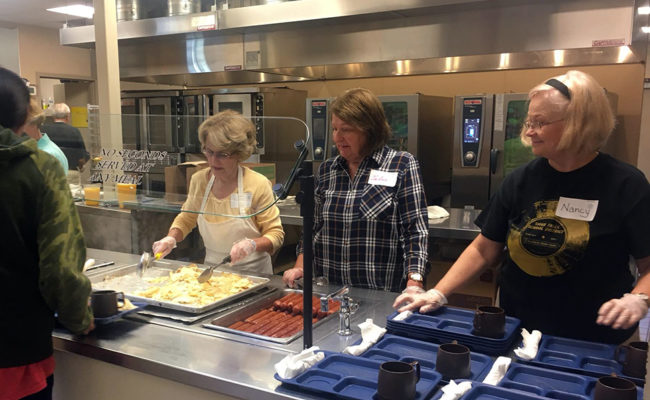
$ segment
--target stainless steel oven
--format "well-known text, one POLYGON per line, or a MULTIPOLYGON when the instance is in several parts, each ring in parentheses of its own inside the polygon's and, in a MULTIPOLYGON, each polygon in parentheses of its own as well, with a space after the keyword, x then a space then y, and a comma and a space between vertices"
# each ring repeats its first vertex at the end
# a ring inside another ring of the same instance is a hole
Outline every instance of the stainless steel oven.
POLYGON ((492 195, 497 191, 505 176, 513 170, 534 158, 532 151, 521 143, 519 135, 528 110, 527 94, 508 93, 467 96, 456 96, 455 101, 455 116, 452 179, 451 207, 472 206, 479 209, 483 209, 492 195))
MULTIPOLYGON (((432 96, 420 94, 411 94, 407 95, 378 95, 392 130, 392 138, 387 145, 397 150, 407 151, 415 156, 420 164, 428 204, 440 204, 450 192, 451 176, 451 156, 453 125, 453 99, 449 97, 432 96)), ((311 98, 306 101, 307 124, 313 137, 309 143, 313 161, 322 161, 337 154, 336 148, 331 141, 331 114, 329 107, 334 98, 311 98)))
POLYGON ((165 192, 164 168, 171 165, 175 165, 182 161, 182 153, 183 149, 179 144, 179 140, 182 140, 183 120, 183 101, 180 91, 135 91, 122 93, 122 111, 123 147, 131 149, 166 152, 167 154, 162 160, 158 160, 147 172, 143 173, 143 181, 141 189, 144 194, 151 196, 162 196, 165 192))

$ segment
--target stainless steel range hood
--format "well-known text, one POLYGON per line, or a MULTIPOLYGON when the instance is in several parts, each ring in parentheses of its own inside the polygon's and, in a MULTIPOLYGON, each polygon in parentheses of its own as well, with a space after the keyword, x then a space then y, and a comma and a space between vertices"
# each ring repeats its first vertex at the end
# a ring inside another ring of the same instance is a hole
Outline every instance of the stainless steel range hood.
MULTIPOLYGON (((234 84, 353 78, 562 66, 641 62, 645 58, 646 40, 637 27, 647 22, 647 16, 637 15, 635 0, 548 0, 544 1, 428 0, 299 0, 188 15, 118 22, 121 80, 162 83, 192 87, 234 84)), ((77 46, 94 46, 94 28, 90 26, 60 29, 61 44, 77 46)))

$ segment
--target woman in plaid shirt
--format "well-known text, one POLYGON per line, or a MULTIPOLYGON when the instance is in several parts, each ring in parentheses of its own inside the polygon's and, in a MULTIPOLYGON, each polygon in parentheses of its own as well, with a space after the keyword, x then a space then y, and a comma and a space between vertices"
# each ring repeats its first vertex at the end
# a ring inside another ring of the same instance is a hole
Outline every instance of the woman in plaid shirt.
MULTIPOLYGON (((340 154, 324 162, 319 169, 315 193, 314 252, 315 276, 323 275, 332 283, 390 291, 399 291, 407 287, 409 291, 423 292, 423 279, 427 271, 428 224, 425 195, 418 162, 410 153, 394 150, 386 145, 391 134, 381 102, 373 93, 366 89, 349 89, 332 103, 333 140, 340 154)), ((284 281, 292 287, 294 280, 303 276, 303 257, 301 253, 294 267, 284 273, 284 281)))

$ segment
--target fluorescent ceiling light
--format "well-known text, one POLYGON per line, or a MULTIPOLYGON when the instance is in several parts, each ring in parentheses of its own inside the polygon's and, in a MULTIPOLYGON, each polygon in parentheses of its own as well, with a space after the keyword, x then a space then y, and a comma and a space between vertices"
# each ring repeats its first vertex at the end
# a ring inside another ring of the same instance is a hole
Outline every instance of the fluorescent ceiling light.
POLYGON ((55 12, 69 15, 91 19, 94 13, 94 8, 89 6, 77 4, 78 5, 72 5, 47 9, 47 11, 55 12))
POLYGON ((643 33, 650 33, 650 26, 642 26, 641 29, 643 33))
POLYGON ((644 6, 642 7, 638 7, 638 14, 642 15, 646 15, 650 14, 650 7, 648 6, 644 6))

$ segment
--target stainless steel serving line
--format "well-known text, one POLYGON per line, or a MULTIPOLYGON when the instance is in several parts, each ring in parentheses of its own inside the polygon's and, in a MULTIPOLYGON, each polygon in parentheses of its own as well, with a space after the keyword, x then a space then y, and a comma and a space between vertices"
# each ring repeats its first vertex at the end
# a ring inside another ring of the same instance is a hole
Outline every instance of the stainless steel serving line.
MULTIPOLYGON (((474 220, 479 214, 481 210, 474 209, 446 208, 450 215, 444 218, 434 219, 429 220, 429 232, 431 237, 435 237, 453 239, 460 239, 473 240, 480 232, 480 228, 474 224, 474 220)), ((286 201, 278 203, 282 223, 288 225, 295 225, 302 226, 302 218, 300 215, 300 205, 295 203, 295 201, 286 201)))
MULTIPOLYGON (((302 350, 302 337, 298 337, 286 344, 273 342, 222 330, 207 329, 203 326, 216 318, 231 313, 233 309, 221 310, 217 308, 198 320, 186 321, 148 314, 131 314, 110 324, 100 326, 88 336, 75 336, 62 329, 56 329, 53 336, 55 351, 73 353, 98 361, 126 368, 125 371, 135 371, 202 389, 239 398, 258 399, 280 399, 317 398, 301 393, 292 393, 278 387, 279 383, 273 377, 275 364, 291 352, 296 353, 302 350)), ((397 294, 393 293, 352 288, 349 294, 354 301, 359 303, 359 309, 351 316, 352 336, 340 336, 336 332, 339 328, 339 319, 334 314, 314 326, 313 344, 325 350, 339 351, 361 339, 358 324, 371 317, 377 325, 385 326, 386 318, 392 311, 391 305, 397 294)), ((104 268, 114 269, 137 263, 140 256, 94 249, 88 249, 88 257, 114 261, 115 264, 104 268)), ((280 276, 270 276, 269 289, 285 290, 280 276)), ((313 295, 330 293, 340 288, 336 286, 316 286, 313 295)), ((71 366, 58 362, 56 375, 65 376, 65 369, 71 366)), ((91 277, 103 273, 101 267, 88 273, 91 277)), ((246 298, 239 298, 236 302, 246 306, 246 298)), ((64 390, 65 383, 57 382, 58 390, 64 390)))

